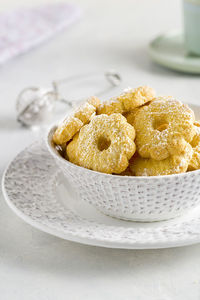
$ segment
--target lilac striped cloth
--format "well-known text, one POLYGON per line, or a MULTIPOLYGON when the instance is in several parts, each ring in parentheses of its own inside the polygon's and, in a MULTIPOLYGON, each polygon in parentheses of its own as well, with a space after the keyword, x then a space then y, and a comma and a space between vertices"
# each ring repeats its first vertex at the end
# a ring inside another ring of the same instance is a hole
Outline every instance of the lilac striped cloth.
POLYGON ((74 5, 63 3, 57 4, 50 4, 32 8, 24 8, 13 10, 15 11, 0 13, 0 64, 2 64, 13 57, 26 52, 30 49, 38 45, 53 36, 58 32, 67 27, 78 19, 80 15, 80 9, 74 5))

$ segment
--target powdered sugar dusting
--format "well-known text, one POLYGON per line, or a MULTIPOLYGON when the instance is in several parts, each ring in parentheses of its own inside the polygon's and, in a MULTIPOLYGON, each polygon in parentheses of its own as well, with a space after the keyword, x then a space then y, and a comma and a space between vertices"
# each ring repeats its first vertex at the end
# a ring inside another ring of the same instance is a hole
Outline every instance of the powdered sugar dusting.
POLYGON ((128 161, 134 153, 136 148, 134 142, 135 134, 135 130, 131 125, 127 123, 126 119, 120 114, 113 114, 109 116, 102 114, 94 117, 90 123, 82 128, 76 141, 72 141, 67 147, 67 151, 70 161, 74 162, 73 159, 74 155, 74 151, 76 151, 76 163, 87 168, 107 173, 120 173, 126 169, 128 165, 128 161), (109 145, 105 150, 100 150, 98 147, 98 143, 100 139, 103 139, 104 143, 109 145))
POLYGON ((135 118, 134 126, 136 130, 136 143, 138 150, 139 154, 143 157, 151 157, 155 159, 164 159, 174 153, 174 149, 169 148, 169 144, 172 148, 175 141, 179 146, 183 138, 187 141, 185 142, 190 142, 194 135, 194 128, 193 124, 194 120, 194 116, 192 110, 187 106, 183 104, 179 101, 170 97, 168 98, 162 98, 160 97, 155 99, 152 103, 140 109, 135 118), (161 131, 157 130, 161 124, 166 124, 167 128, 161 131))

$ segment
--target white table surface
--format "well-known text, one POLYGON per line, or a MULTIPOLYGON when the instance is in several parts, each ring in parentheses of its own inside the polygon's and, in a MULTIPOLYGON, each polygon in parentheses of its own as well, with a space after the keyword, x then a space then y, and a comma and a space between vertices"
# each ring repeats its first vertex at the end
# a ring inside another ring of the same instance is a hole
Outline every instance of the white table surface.
MULTIPOLYGON (((61 78, 67 75, 101 69, 115 68, 121 72, 124 78, 123 87, 145 84, 153 85, 160 94, 171 94, 184 99, 188 102, 198 102, 200 97, 200 80, 198 76, 191 76, 166 70, 152 63, 147 55, 147 45, 150 39, 159 33, 169 29, 181 28, 181 1, 173 0, 164 1, 158 0, 120 0, 76 0, 84 11, 84 15, 79 22, 44 45, 0 67, 0 138, 1 142, 0 153, 0 172, 1 176, 6 165, 15 155, 35 138, 36 133, 21 128, 15 121, 15 101, 17 93, 24 87, 28 85, 43 85, 55 78, 61 78)), ((1 194, 0 199, 0 300, 22 300, 31 299, 44 300, 63 299, 76 300, 82 299, 93 300, 111 299, 120 300, 130 299, 143 300, 185 300, 189 299, 200 300, 200 245, 178 248, 158 250, 117 250, 92 247, 62 240, 39 231, 26 224, 20 219, 8 208, 1 194)), ((11 8, 24 4, 28 5, 40 3, 46 1, 7 0, 0 2, 0 10, 11 8)))

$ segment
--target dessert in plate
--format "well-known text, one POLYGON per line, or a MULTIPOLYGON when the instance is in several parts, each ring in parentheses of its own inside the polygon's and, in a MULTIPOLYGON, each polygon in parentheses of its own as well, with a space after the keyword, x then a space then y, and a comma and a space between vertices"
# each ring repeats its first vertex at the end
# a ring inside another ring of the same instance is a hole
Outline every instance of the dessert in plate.
POLYGON ((199 203, 200 163, 200 124, 195 118, 194 112, 185 104, 170 96, 157 96, 154 90, 146 85, 133 89, 127 89, 121 95, 106 101, 102 102, 96 97, 92 97, 78 107, 59 124, 52 127, 48 133, 47 140, 48 148, 66 177, 70 181, 80 198, 95 206, 102 212, 108 215, 119 218, 138 221, 153 221, 164 220, 178 216, 199 203))

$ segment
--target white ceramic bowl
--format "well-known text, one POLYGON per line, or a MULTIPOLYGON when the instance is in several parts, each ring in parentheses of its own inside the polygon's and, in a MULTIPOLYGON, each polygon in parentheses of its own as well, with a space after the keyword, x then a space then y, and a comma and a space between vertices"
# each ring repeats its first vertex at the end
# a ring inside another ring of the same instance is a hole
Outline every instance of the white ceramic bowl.
POLYGON ((200 170, 180 174, 148 177, 143 176, 139 177, 129 176, 110 175, 90 170, 76 165, 62 158, 52 144, 52 137, 56 127, 54 126, 49 130, 46 139, 47 146, 52 156, 57 164, 63 172, 66 178, 72 185, 81 199, 89 203, 105 214, 117 218, 135 221, 157 221, 170 219, 180 215, 192 208, 196 207, 200 202, 200 170))

